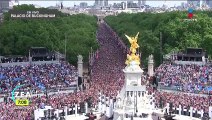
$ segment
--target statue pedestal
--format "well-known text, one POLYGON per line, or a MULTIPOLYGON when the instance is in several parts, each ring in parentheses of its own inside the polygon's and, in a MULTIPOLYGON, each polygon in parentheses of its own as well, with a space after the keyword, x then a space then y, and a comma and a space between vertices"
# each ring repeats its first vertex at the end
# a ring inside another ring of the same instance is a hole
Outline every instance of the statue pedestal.
POLYGON ((123 92, 119 92, 121 93, 119 94, 124 93, 123 95, 118 95, 119 97, 122 96, 121 97, 118 102, 118 107, 114 111, 114 120, 117 120, 121 118, 125 118, 125 114, 132 115, 137 114, 135 113, 139 112, 138 108, 141 100, 141 94, 146 91, 146 87, 145 85, 141 85, 141 77, 143 73, 143 71, 140 67, 135 61, 131 61, 131 62, 128 66, 127 65, 123 71, 125 74, 125 83, 122 89, 123 92))
POLYGON ((141 77, 143 73, 143 70, 139 67, 141 66, 137 65, 132 61, 132 62, 128 67, 127 65, 123 71, 125 74, 125 83, 124 88, 125 86, 125 92, 130 91, 146 91, 146 87, 145 85, 141 85, 141 77))

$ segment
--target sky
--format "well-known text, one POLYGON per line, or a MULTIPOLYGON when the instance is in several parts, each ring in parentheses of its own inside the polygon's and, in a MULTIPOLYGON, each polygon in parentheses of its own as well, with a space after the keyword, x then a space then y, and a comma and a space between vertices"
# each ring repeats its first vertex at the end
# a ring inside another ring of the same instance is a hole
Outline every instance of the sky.
MULTIPOLYGON (((55 6, 57 2, 58 3, 61 3, 59 2, 63 1, 63 5, 67 7, 73 7, 75 5, 79 5, 80 2, 86 2, 90 5, 93 5, 95 0, 79 1, 81 0, 76 1, 78 0, 38 0, 40 1, 32 0, 19 0, 19 4, 34 4, 38 5, 42 7, 55 6)), ((186 0, 180 0, 174 1, 170 0, 164 1, 166 0, 146 0, 146 4, 154 7, 163 6, 161 5, 165 4, 170 7, 174 6, 177 5, 175 6, 181 5, 182 2, 186 2, 186 0)), ((115 1, 109 0, 109 4, 118 3, 123 2, 121 1, 125 1, 127 0, 123 0, 115 1)), ((137 2, 137 0, 134 0, 134 2, 137 2)))

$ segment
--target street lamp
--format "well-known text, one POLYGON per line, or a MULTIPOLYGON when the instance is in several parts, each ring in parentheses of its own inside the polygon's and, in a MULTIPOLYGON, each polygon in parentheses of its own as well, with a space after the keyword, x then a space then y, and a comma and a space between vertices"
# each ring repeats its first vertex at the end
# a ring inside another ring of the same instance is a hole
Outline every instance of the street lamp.
POLYGON ((136 114, 138 112, 137 103, 138 91, 136 91, 136 114))
POLYGON ((135 113, 136 107, 136 91, 134 91, 134 116, 136 112, 135 113))

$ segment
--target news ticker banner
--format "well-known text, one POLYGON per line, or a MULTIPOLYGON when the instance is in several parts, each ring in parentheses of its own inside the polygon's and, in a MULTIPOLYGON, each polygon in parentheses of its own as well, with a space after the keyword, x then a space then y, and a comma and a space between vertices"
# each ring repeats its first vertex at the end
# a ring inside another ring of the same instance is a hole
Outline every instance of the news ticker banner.
POLYGON ((59 12, 56 10, 52 10, 45 9, 41 10, 11 10, 9 11, 9 15, 11 19, 50 19, 58 17, 59 12))

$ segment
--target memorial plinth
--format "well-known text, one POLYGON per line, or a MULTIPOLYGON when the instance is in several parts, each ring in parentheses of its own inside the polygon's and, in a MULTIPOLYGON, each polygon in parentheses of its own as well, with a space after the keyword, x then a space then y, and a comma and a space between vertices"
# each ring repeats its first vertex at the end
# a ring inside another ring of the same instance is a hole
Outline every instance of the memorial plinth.
POLYGON ((146 91, 146 87, 141 85, 141 77, 143 73, 143 71, 140 67, 140 66, 135 63, 135 61, 132 61, 128 67, 127 65, 123 71, 125 75, 125 83, 124 88, 125 86, 125 91, 137 91, 138 89, 142 89, 142 91, 146 91))
POLYGON ((145 96, 146 92, 146 87, 145 85, 141 85, 141 80, 143 72, 143 71, 140 66, 140 56, 136 50, 137 48, 138 50, 139 46, 137 43, 138 35, 140 33, 136 33, 138 34, 134 37, 130 37, 126 35, 125 35, 128 39, 131 45, 129 54, 127 54, 127 58, 126 63, 125 61, 126 66, 123 70, 123 71, 125 75, 125 81, 124 85, 122 89, 117 97, 117 104, 114 110, 114 116, 113 120, 117 120, 119 119, 123 120, 127 119, 125 115, 126 114, 130 115, 128 116, 133 116, 136 114, 138 115, 142 113, 142 108, 143 108, 150 104, 148 103, 152 100, 149 99, 150 97, 145 96), (141 102, 145 104, 142 105, 140 104, 141 102))

